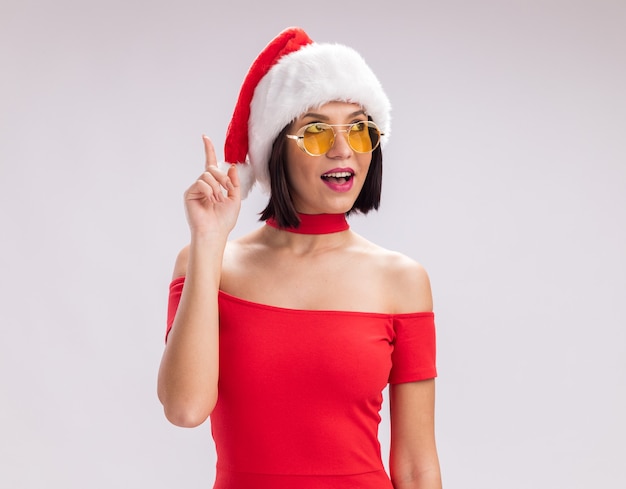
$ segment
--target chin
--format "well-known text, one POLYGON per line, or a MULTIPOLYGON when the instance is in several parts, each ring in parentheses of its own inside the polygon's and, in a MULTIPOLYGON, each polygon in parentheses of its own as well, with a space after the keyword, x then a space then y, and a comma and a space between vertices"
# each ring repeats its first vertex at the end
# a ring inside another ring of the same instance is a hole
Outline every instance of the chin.
POLYGON ((342 194, 329 195, 320 194, 305 201, 294 199, 294 206, 297 211, 304 214, 344 214, 350 211, 353 207, 358 196, 357 192, 347 192, 342 194))
POLYGON ((344 214, 348 212, 353 206, 353 202, 348 204, 342 205, 334 205, 314 206, 316 207, 308 206, 295 206, 297 212, 304 214, 308 214, 312 215, 319 214, 344 214))
POLYGON ((327 206, 327 210, 323 211, 323 213, 332 214, 339 214, 343 213, 344 214, 350 211, 353 207, 355 200, 351 200, 348 202, 342 203, 338 203, 334 205, 327 206))

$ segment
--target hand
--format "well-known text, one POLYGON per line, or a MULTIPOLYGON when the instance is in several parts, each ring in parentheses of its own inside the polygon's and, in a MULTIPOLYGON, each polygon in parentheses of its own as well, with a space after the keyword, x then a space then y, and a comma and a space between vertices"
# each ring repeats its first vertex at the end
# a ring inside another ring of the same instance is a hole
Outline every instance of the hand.
POLYGON ((218 169, 214 146, 208 137, 203 135, 203 139, 206 157, 204 173, 191 185, 184 195, 186 213, 188 222, 192 235, 217 234, 227 236, 234 227, 236 223, 241 203, 238 173, 235 165, 231 165, 227 173, 218 169))

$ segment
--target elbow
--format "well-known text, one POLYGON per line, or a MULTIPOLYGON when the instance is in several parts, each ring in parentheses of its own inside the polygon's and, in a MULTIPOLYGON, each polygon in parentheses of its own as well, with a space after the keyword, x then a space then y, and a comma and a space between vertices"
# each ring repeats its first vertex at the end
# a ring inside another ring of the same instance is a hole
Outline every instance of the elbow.
POLYGON ((184 409, 172 409, 164 408, 164 412, 166 417, 169 422, 176 426, 186 428, 194 428, 201 425, 208 417, 211 413, 184 409))
POLYGON ((205 422, 212 412, 215 406, 217 399, 213 399, 194 400, 196 401, 167 400, 161 399, 166 419, 175 426, 187 428, 193 428, 199 426, 205 422))
POLYGON ((442 485, 441 478, 441 474, 438 462, 436 460, 432 465, 420 466, 406 466, 399 469, 390 467, 390 477, 394 488, 399 489, 418 487, 429 487, 441 489, 442 485))

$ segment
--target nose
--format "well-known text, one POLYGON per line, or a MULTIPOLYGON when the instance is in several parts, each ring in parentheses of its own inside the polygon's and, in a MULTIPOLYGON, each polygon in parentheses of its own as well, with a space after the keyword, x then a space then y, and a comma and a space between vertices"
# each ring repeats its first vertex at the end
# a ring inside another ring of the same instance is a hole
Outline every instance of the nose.
POLYGON ((348 133, 347 129, 335 129, 334 143, 330 150, 326 154, 327 157, 334 159, 344 159, 348 158, 352 155, 353 151, 348 142, 348 133))

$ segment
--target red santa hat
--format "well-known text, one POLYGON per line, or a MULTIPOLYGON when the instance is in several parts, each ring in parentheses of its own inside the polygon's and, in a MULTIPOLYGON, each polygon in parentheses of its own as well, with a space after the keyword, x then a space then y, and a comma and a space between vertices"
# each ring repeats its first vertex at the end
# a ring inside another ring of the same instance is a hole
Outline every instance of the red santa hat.
POLYGON ((316 108, 333 101, 342 101, 360 104, 383 132, 381 146, 385 143, 390 133, 390 103, 375 75, 359 54, 351 48, 338 44, 322 44, 313 42, 302 29, 294 27, 285 30, 272 40, 256 58, 244 80, 225 139, 225 159, 228 164, 237 163, 241 184, 241 194, 244 199, 256 181, 268 192, 270 183, 268 164, 273 142, 284 127, 311 108, 316 108))

